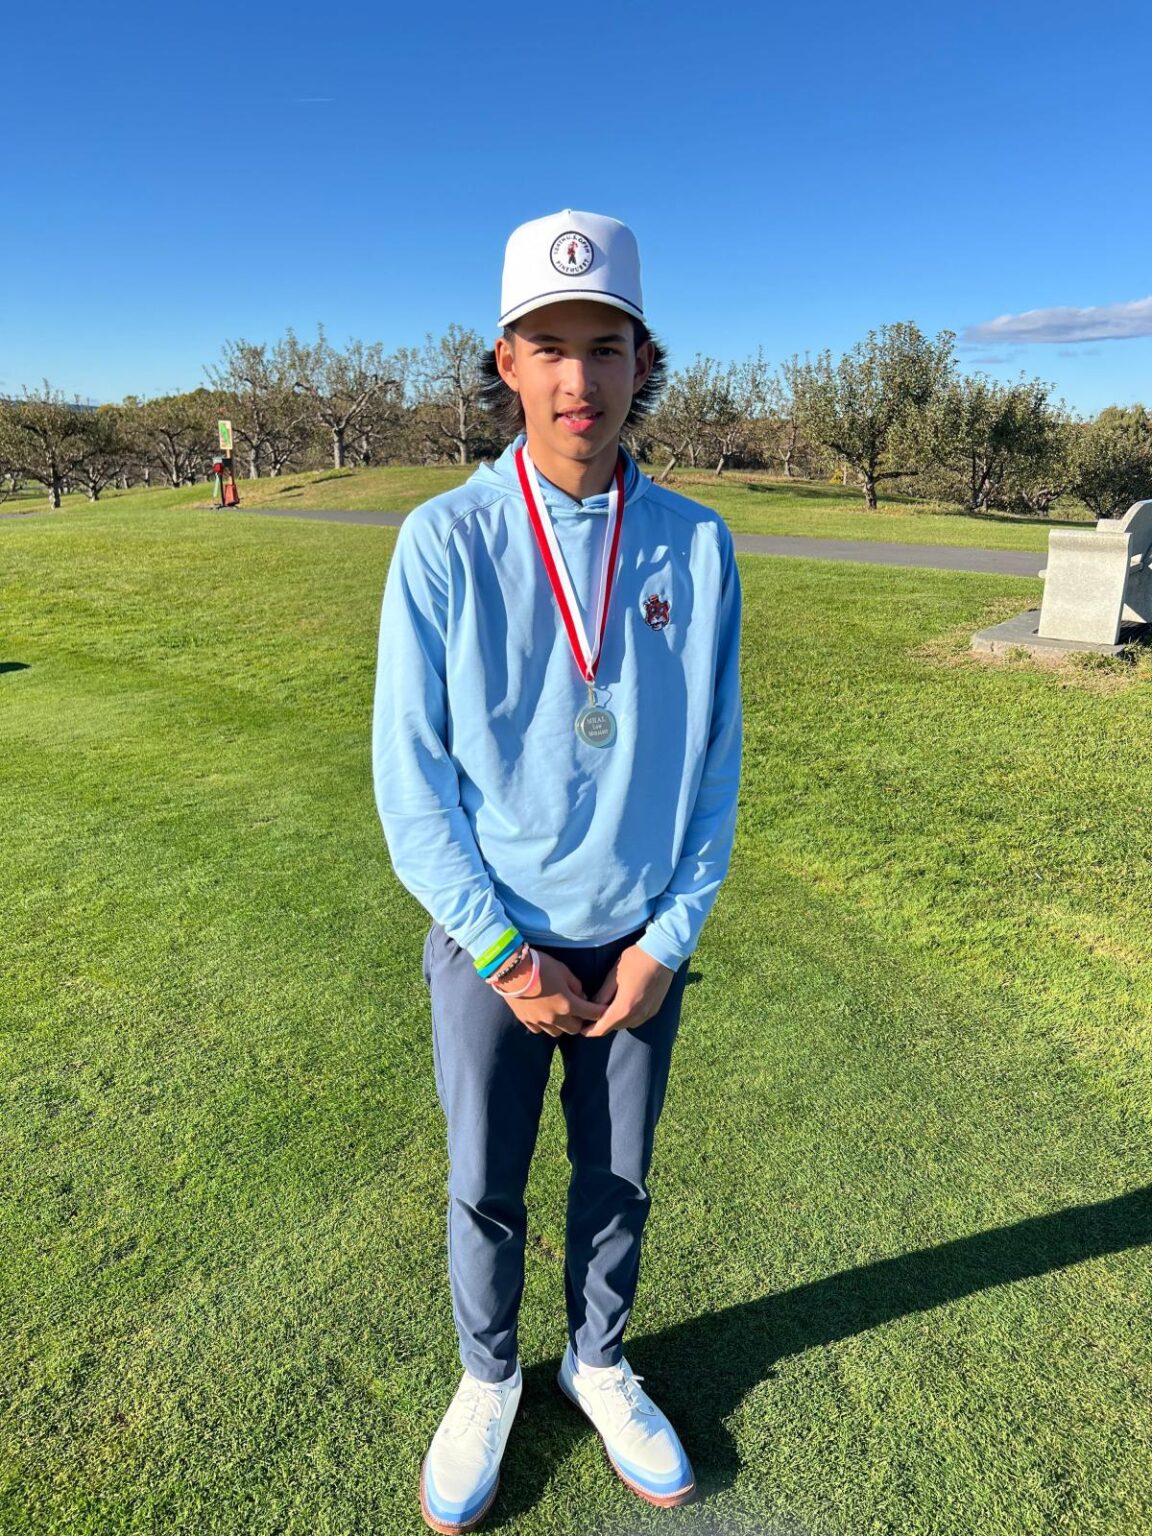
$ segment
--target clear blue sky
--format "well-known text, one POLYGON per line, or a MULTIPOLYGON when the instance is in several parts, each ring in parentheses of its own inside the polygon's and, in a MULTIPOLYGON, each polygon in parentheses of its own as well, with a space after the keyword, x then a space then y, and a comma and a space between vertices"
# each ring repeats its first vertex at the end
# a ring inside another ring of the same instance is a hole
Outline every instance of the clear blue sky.
POLYGON ((1147 79, 1152 13, 1147 1, 1070 6, 1026 0, 767 6, 681 3, 397 5, 83 5, 66 0, 50 13, 55 39, 45 57, 48 11, 26 4, 6 23, 4 197, 8 231, 0 247, 0 395, 41 381, 93 401, 196 387, 227 337, 272 342, 290 325, 307 337, 322 320, 330 337, 410 345, 456 321, 493 334, 504 240, 515 223, 566 207, 604 212, 631 223, 641 244, 647 313, 678 364, 701 350, 723 358, 847 347, 873 326, 900 319, 972 336, 960 356, 997 377, 1039 374, 1078 410, 1152 397, 1152 262, 1147 79))

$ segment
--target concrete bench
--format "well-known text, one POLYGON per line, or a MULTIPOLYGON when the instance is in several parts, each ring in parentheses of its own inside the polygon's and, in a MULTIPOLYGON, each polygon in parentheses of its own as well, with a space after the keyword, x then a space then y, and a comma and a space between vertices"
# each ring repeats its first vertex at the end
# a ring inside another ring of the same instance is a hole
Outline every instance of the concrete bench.
POLYGON ((1094 530, 1053 529, 1049 536, 1048 565, 1039 573, 1045 580, 1038 633, 1041 639, 1076 641, 1112 646, 1119 645, 1122 628, 1152 623, 1152 499, 1135 503, 1121 519, 1099 519, 1094 530))

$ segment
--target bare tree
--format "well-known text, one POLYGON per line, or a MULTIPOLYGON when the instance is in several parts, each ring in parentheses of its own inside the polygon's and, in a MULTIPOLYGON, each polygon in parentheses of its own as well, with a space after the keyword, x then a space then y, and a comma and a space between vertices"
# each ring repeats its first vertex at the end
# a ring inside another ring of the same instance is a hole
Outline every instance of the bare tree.
POLYGON ((644 424, 644 435, 667 452, 669 459, 656 478, 667 479, 681 459, 686 458, 693 469, 703 462, 711 462, 718 477, 734 457, 750 454, 756 437, 761 433, 769 404, 770 375, 761 350, 754 357, 726 364, 714 358, 698 354, 691 364, 673 374, 657 408, 644 424))
POLYGON ((37 392, 24 388, 22 400, 10 402, 0 410, 0 458, 12 473, 37 481, 46 487, 50 505, 59 509, 63 493, 82 462, 87 446, 83 411, 68 406, 61 391, 52 389, 47 379, 42 379, 43 389, 37 392))
POLYGON ((22 487, 22 482, 19 470, 13 467, 9 467, 0 462, 0 505, 16 494, 22 487))
POLYGON ((14 430, 11 413, 14 408, 10 402, 0 398, 0 503, 6 501, 22 489, 23 477, 18 464, 13 437, 14 430))
POLYGON ((254 344, 241 339, 223 343, 221 364, 204 368, 208 379, 225 400, 224 412, 233 422, 234 437, 247 453, 249 479, 259 478, 262 462, 275 476, 303 444, 310 409, 292 388, 291 359, 284 341, 279 342, 269 357, 265 344, 254 344))
POLYGON ((716 413, 711 425, 716 457, 715 475, 719 477, 730 459, 737 454, 746 454, 751 450, 756 437, 762 430, 769 408, 771 396, 771 376, 760 349, 755 356, 729 364, 720 377, 714 398, 716 413))
MULTIPOLYGON (((794 383, 798 360, 794 358, 782 363, 769 382, 765 438, 765 457, 779 461, 784 478, 811 478, 829 473, 834 466, 834 461, 822 446, 813 442, 805 433, 797 405, 794 383)), ((846 476, 847 466, 843 464, 844 484, 848 483, 846 476)))
POLYGON ((362 432, 373 401, 386 389, 398 390, 399 384, 379 342, 366 346, 359 340, 352 341, 344 354, 333 348, 325 336, 323 325, 318 323, 318 338, 315 344, 301 343, 290 327, 287 332, 286 355, 292 377, 292 389, 311 400, 314 416, 330 433, 334 467, 344 468, 349 437, 362 432))
POLYGON ((124 396, 117 406, 119 435, 124 446, 116 482, 121 490, 127 490, 137 482, 147 490, 151 487, 153 468, 150 442, 143 428, 142 397, 129 394, 124 396))
POLYGON ((87 446, 76 467, 76 477, 85 490, 90 502, 97 501, 103 489, 124 477, 126 464, 131 452, 130 445, 122 430, 122 408, 112 405, 103 405, 84 417, 84 434, 87 446))
POLYGON ((215 426, 219 405, 218 397, 212 392, 202 388, 188 393, 161 397, 141 404, 136 422, 151 462, 159 465, 169 485, 175 488, 187 483, 193 483, 215 450, 216 438, 215 426))
POLYGON ((486 434, 486 420, 481 403, 481 364, 487 349, 478 333, 453 322, 443 336, 436 340, 428 333, 423 349, 407 354, 412 374, 414 404, 428 408, 421 415, 440 451, 449 448, 457 463, 464 465, 473 457, 478 440, 486 434))
POLYGON ((722 408, 717 382, 717 372, 721 366, 714 360, 698 354, 690 365, 673 373, 664 391, 659 405, 646 420, 645 427, 652 440, 669 455, 667 462, 655 478, 666 482, 681 459, 687 458, 690 468, 696 468, 699 460, 707 453, 710 425, 722 408))
POLYGON ((354 439, 350 437, 348 447, 350 453, 361 466, 379 465, 404 457, 413 437, 409 424, 415 408, 406 404, 407 383, 410 365, 410 355, 404 348, 388 358, 389 379, 387 387, 374 396, 364 414, 354 439))

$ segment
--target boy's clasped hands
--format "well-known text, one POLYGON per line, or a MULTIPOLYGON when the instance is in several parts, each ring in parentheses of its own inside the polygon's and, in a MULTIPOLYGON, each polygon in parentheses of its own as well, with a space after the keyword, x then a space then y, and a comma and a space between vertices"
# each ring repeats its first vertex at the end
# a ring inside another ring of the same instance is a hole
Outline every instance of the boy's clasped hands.
MULTIPOLYGON (((676 972, 658 962, 636 944, 624 950, 609 971, 592 998, 586 997, 581 981, 561 959, 539 950, 539 976, 536 989, 529 995, 504 999, 528 1030, 553 1035, 576 1034, 591 1038, 603 1036, 618 1028, 632 1028, 644 1023, 660 1009, 676 972)), ((525 984, 532 967, 527 959, 503 981, 511 991, 525 984)))

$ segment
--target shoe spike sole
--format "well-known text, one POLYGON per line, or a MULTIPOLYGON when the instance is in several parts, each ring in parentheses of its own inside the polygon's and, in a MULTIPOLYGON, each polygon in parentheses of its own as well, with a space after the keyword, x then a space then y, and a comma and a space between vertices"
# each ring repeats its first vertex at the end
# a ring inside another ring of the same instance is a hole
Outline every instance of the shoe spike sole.
POLYGON ((422 1513, 425 1523, 434 1530, 448 1536, 456 1536, 472 1529, 484 1519, 494 1502, 499 1488, 500 1478, 498 1474, 490 1494, 483 1506, 468 1522, 444 1522, 431 1514, 426 1501, 425 1486, 425 1467, 422 1461, 420 1475, 420 1500, 422 1513))
MULTIPOLYGON (((684 1488, 665 1495, 656 1494, 640 1486, 627 1476, 614 1461, 600 1432, 596 1430, 598 1440, 610 1466, 629 1489, 649 1503, 659 1507, 675 1507, 692 1501, 696 1492, 695 1479, 684 1488)), ((558 1375, 554 1379, 555 1388, 565 1400, 576 1407, 586 1421, 596 1428, 577 1399, 573 1397, 558 1375)))

